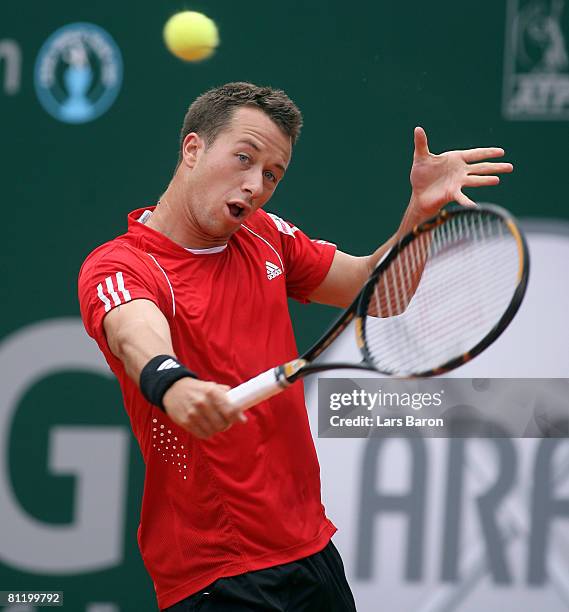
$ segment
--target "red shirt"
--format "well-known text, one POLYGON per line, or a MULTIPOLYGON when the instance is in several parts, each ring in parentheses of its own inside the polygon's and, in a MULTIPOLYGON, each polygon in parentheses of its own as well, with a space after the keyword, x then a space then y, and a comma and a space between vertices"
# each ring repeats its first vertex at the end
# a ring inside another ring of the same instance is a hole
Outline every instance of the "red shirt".
POLYGON ((231 238, 226 246, 193 253, 138 221, 145 209, 130 213, 128 232, 94 250, 83 264, 78 281, 81 312, 87 332, 96 340, 121 385, 125 406, 147 467, 138 540, 144 562, 154 582, 160 608, 167 608, 219 578, 289 562, 322 550, 335 530, 321 504, 319 467, 307 417, 302 382, 248 410, 248 424, 239 424, 206 440, 200 440, 175 425, 163 412, 148 403, 108 347, 103 330, 103 316, 117 305, 139 298, 152 300, 168 319, 176 357, 202 379, 234 386, 259 373, 298 356, 286 297, 304 301, 324 279, 334 258, 335 246, 323 241, 313 241, 295 227, 259 209, 231 238))

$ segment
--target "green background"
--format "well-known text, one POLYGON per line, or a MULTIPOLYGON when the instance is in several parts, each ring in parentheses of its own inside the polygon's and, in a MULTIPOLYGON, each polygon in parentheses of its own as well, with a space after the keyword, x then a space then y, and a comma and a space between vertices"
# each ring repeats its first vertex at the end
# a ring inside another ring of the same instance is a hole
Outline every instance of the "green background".
MULTIPOLYGON (((131 5, 108 0, 85 3, 63 1, 22 3, 4 2, 0 8, 0 39, 16 40, 23 52, 21 89, 12 96, 0 91, 2 210, 0 338, 35 321, 79 314, 75 281, 83 259, 97 245, 124 231, 129 210, 154 203, 169 181, 177 159, 178 133, 187 106, 203 90, 228 81, 247 80, 285 89, 303 111, 305 124, 289 171, 267 209, 295 223, 312 236, 336 242, 341 249, 360 256, 371 252, 394 232, 408 200, 414 125, 425 127, 432 152, 477 146, 503 146, 516 171, 497 188, 471 191, 469 196, 503 205, 519 217, 567 217, 568 126, 560 121, 505 121, 501 114, 506 16, 505 3, 486 1, 472 5, 442 0, 438 2, 299 2, 141 2, 131 5), (63 25, 82 21, 98 24, 113 36, 124 57, 124 83, 117 101, 103 117, 83 125, 66 125, 50 117, 39 104, 34 88, 33 71, 37 53, 48 36, 63 25), (186 64, 171 56, 162 43, 161 30, 170 14, 185 8, 203 11, 218 23, 222 44, 214 57, 200 64, 186 64)), ((15 489, 23 508, 41 520, 57 523, 71 520, 72 479, 50 477, 45 468, 47 430, 55 424, 91 423, 126 424, 116 384, 88 375, 72 374, 47 378, 31 389, 22 402, 14 426, 10 454, 15 489)), ((132 443, 124 564, 114 570, 56 580, 57 588, 65 590, 68 609, 81 610, 91 600, 117 601, 122 611, 154 609, 153 590, 139 557, 135 538, 143 470, 137 447, 132 443)), ((301 348, 316 338, 334 315, 332 308, 291 306, 301 348)), ((30 575, 0 565, 1 588, 53 588, 55 578, 30 575)))

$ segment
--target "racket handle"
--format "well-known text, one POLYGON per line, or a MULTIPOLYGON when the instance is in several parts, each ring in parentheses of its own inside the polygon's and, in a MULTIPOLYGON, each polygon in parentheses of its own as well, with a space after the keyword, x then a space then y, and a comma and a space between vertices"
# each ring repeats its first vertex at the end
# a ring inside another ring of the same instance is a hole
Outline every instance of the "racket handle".
POLYGON ((290 384, 283 375, 279 376, 279 371, 283 368, 272 368, 231 389, 227 394, 230 402, 235 406, 244 410, 249 408, 268 398, 281 392, 290 384))
POLYGON ((235 406, 243 410, 245 410, 281 392, 289 386, 293 381, 289 380, 292 377, 307 363, 302 359, 296 359, 283 365, 268 370, 231 389, 227 394, 230 402, 235 406))

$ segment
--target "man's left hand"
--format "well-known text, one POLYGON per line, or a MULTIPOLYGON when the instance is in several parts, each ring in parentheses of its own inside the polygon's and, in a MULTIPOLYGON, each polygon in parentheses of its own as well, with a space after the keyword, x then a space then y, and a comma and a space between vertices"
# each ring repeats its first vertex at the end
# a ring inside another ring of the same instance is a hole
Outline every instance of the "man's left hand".
POLYGON ((496 186, 500 181, 498 174, 513 172, 513 164, 492 162, 484 160, 502 157, 505 153, 502 148, 493 147, 451 151, 440 154, 434 154, 429 151, 426 133, 420 126, 414 129, 414 157, 410 176, 413 192, 411 201, 413 206, 413 217, 425 219, 435 214, 447 203, 454 201, 464 206, 475 207, 475 203, 461 191, 465 187, 496 186))

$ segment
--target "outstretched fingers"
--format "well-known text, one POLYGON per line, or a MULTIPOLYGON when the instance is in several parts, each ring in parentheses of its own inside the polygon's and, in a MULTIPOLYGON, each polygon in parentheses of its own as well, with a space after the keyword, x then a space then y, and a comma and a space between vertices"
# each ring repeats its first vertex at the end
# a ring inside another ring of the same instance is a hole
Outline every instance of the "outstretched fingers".
POLYGON ((463 187, 473 187, 492 186, 500 184, 500 178, 497 176, 492 176, 494 175, 486 176, 470 175, 464 178, 463 187))
POLYGON ((468 175, 485 175, 494 174, 509 173, 513 171, 513 165, 510 163, 482 162, 484 163, 479 163, 469 164, 468 169, 468 175))
POLYGON ((505 153, 504 149, 495 147, 490 147, 488 148, 477 148, 461 151, 463 159, 468 162, 475 162, 491 158, 503 157, 505 153))

